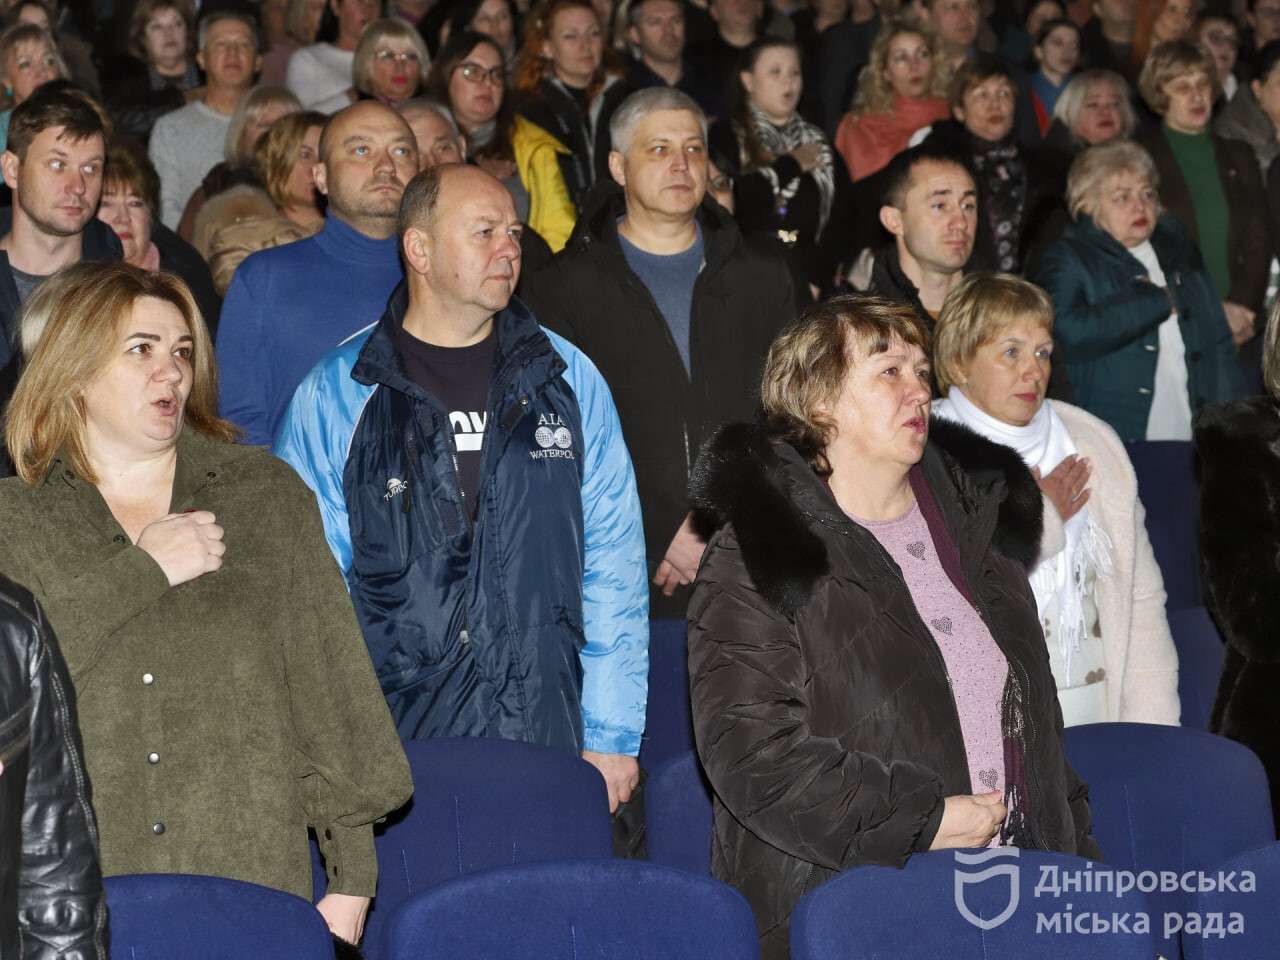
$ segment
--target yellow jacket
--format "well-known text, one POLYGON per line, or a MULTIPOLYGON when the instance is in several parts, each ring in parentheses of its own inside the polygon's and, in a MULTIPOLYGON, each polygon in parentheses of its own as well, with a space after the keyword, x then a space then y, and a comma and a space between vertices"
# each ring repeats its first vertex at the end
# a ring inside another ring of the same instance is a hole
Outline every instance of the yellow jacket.
POLYGON ((528 224, 543 237, 553 252, 557 253, 564 248, 574 228, 577 214, 559 166, 558 155, 570 153, 570 149, 541 127, 517 114, 512 135, 512 143, 517 171, 530 197, 528 224))

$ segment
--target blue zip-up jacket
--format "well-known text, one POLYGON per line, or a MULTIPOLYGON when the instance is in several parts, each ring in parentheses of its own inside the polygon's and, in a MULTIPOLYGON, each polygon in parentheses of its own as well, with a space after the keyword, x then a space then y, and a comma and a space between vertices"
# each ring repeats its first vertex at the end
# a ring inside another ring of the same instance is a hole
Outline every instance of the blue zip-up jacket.
POLYGON ((446 409, 406 377, 392 337, 407 308, 407 290, 401 284, 380 321, 331 352, 306 377, 294 397, 273 448, 317 494, 330 547, 344 572, 384 694, 402 737, 489 736, 543 744, 574 751, 638 754, 645 718, 648 660, 647 588, 643 532, 633 472, 609 389, 591 361, 567 341, 543 329, 517 299, 495 317, 497 348, 488 402, 475 519, 471 520, 457 481, 454 438, 446 409))

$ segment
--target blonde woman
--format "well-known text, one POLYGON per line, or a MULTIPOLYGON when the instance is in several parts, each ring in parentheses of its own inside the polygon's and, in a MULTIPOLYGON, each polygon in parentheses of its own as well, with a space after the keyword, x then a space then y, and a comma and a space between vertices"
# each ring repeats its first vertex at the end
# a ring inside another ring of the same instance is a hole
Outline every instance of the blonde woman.
POLYGON ((898 153, 905 149, 914 132, 950 116, 943 71, 938 68, 936 41, 914 21, 901 19, 890 22, 882 29, 873 46, 870 61, 861 74, 852 109, 840 122, 834 143, 848 167, 851 180, 858 181, 880 170, 898 153))
POLYGON ((234 443, 236 428, 216 416, 216 375, 211 341, 189 290, 175 277, 122 264, 84 264, 50 316, 8 409, 6 441, 19 477, 0 482, 0 500, 9 533, 0 546, 0 570, 31 586, 59 640, 75 689, 105 875, 170 872, 212 875, 253 882, 312 899, 308 828, 313 829, 329 866, 327 891, 315 905, 336 936, 358 942, 377 878, 372 824, 404 803, 412 790, 408 769, 340 573, 330 557, 315 500, 295 474, 266 450, 234 443))
POLYGON ((67 77, 67 70, 53 39, 43 28, 31 23, 19 23, 0 33, 0 77, 3 81, 3 110, 0 114, 0 152, 5 147, 11 114, 14 107, 26 100, 38 87, 52 80, 67 77))
POLYGON ((417 95, 426 85, 430 64, 428 51, 418 31, 399 18, 385 18, 373 22, 366 30, 357 46, 353 63, 353 87, 360 99, 376 99, 393 106, 417 95))
POLYGON ((1042 493, 1044 525, 1037 561, 1029 573, 1065 725, 1119 721, 1176 725, 1179 718, 1178 663, 1165 612, 1165 590, 1146 531, 1135 473, 1120 438, 1105 422, 1076 406, 1046 399, 1053 352, 1054 307, 1042 289, 1008 274, 975 273, 965 277, 945 300, 934 331, 933 371, 943 398, 932 403, 933 416, 962 424, 985 438, 1015 451, 1032 471, 1042 493))
POLYGON ((208 235, 218 227, 213 223, 246 215, 250 208, 245 206, 260 199, 261 189, 252 168, 252 156, 256 144, 278 118, 302 110, 299 100, 287 88, 256 86, 242 96, 231 119, 224 142, 224 160, 211 169, 187 204, 176 232, 207 256, 208 235), (213 209, 205 210, 206 205, 216 198, 220 199, 213 209), (229 213, 221 209, 229 205, 235 207, 237 212, 229 213))

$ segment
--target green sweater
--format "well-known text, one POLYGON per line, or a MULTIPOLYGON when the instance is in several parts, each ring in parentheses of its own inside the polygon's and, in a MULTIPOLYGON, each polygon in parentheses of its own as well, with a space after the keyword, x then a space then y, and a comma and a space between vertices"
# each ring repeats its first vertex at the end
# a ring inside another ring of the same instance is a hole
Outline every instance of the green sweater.
POLYGON ((377 873, 372 840, 372 822, 404 804, 412 790, 408 766, 370 663, 345 586, 327 547, 315 499, 290 468, 261 449, 213 442, 188 430, 179 441, 171 511, 211 510, 226 532, 223 568, 172 588, 151 555, 132 545, 94 485, 77 478, 62 459, 32 488, 15 478, 0 481, 0 509, 6 532, 0 543, 0 570, 36 593, 58 637, 76 689, 87 767, 100 826, 102 867, 105 875, 164 872, 207 874, 254 882, 312 899, 307 827, 314 827, 329 868, 329 892, 373 896, 377 873))
POLYGON ((1190 191, 1196 220, 1195 229, 1198 236, 1198 244, 1218 296, 1225 299, 1231 288, 1230 263, 1228 248, 1229 209, 1216 158, 1213 142, 1208 132, 1193 135, 1181 133, 1165 125, 1163 131, 1190 191))

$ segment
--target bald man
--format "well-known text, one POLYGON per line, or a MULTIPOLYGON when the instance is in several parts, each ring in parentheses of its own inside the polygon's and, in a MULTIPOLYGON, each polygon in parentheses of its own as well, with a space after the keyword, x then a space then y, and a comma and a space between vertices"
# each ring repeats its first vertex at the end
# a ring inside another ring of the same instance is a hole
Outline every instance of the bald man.
POLYGON ((320 500, 329 544, 343 573, 401 738, 468 736, 521 740, 579 753, 600 771, 613 809, 629 801, 640 775, 636 759, 645 721, 648 636, 644 538, 633 472, 609 389, 591 361, 568 341, 544 329, 514 294, 521 270, 520 225, 510 195, 499 181, 477 168, 448 163, 424 170, 406 188, 397 227, 407 274, 377 324, 328 353, 298 389, 276 440, 275 453, 292 465, 320 500))
POLYGON ((328 350, 379 318, 392 291, 403 278, 395 233, 397 214, 405 186, 418 170, 419 156, 413 132, 399 113, 376 101, 361 101, 332 116, 323 130, 320 147, 321 160, 313 172, 317 189, 328 197, 326 221, 319 233, 305 240, 252 254, 238 268, 228 290, 218 331, 217 356, 220 373, 220 413, 243 429, 246 443, 269 444, 298 384, 328 350))

